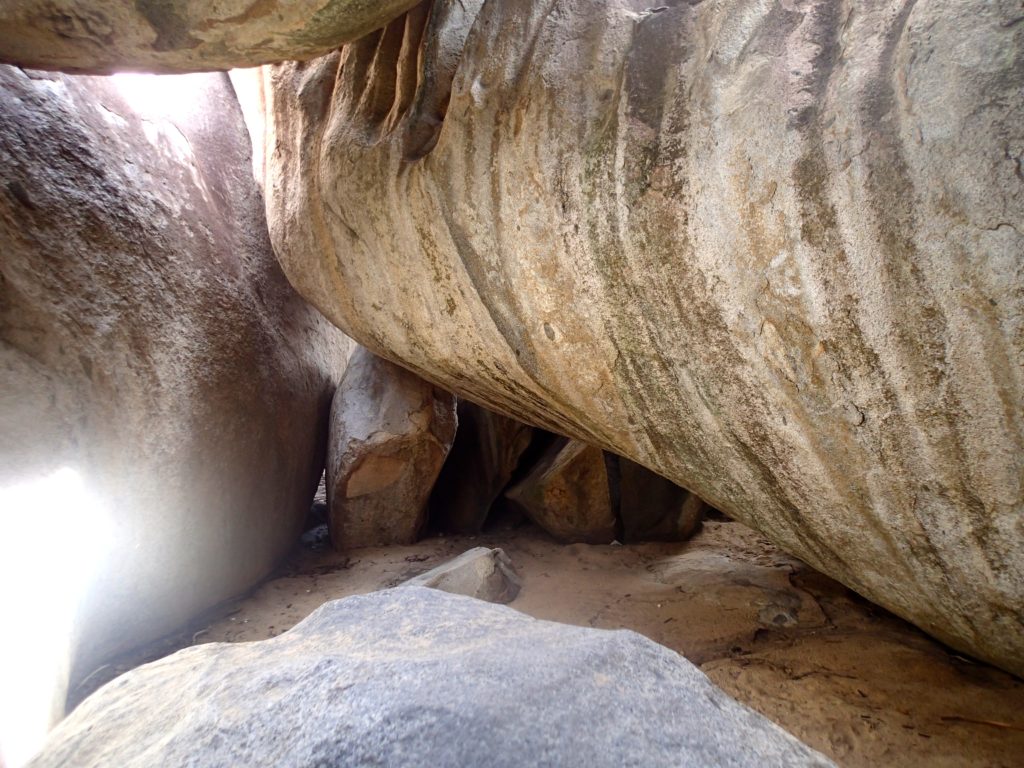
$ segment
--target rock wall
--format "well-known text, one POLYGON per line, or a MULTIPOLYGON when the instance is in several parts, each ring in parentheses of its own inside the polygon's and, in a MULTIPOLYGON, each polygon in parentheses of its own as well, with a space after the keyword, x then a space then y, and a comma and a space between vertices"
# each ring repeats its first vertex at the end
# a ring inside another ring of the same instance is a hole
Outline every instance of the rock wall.
POLYGON ((63 712, 64 690, 113 654, 161 635, 260 579, 296 540, 323 465, 328 408, 352 343, 291 290, 271 252, 261 197, 253 181, 244 124, 225 75, 198 75, 146 83, 150 107, 139 109, 115 79, 51 76, 0 67, 0 580, 5 626, 0 663, 0 753, 16 764, 7 736, 23 741, 63 712), (177 103, 170 97, 183 90, 188 98, 177 103))
POLYGON ((469 0, 424 7, 321 60, 264 69, 266 188, 271 234, 286 272, 300 292, 363 344, 487 407, 603 447, 642 463, 759 530, 803 559, 960 649, 1024 674, 1024 431, 1022 421, 1024 318, 1024 31, 1018 2, 945 0, 667 2, 656 7, 632 0, 469 0))

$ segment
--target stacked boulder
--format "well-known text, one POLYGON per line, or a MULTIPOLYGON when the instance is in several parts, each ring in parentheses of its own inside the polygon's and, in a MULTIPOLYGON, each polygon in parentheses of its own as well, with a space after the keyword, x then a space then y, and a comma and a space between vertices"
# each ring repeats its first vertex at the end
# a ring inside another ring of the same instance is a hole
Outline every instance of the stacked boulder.
POLYGON ((634 462, 569 438, 550 436, 549 446, 523 478, 506 490, 505 496, 539 526, 561 541, 603 544, 618 540, 632 543, 643 541, 681 541, 690 538, 697 531, 709 506, 694 494, 634 462))
POLYGON ((698 496, 633 461, 606 453, 605 457, 623 528, 623 542, 652 541, 677 541, 687 539, 699 530, 702 520, 713 508, 698 496))
POLYGON ((262 164, 272 238, 292 284, 340 327, 432 380, 523 420, 614 449, 699 493, 799 557, 956 647, 1024 675, 1024 549, 1020 523, 1024 499, 1024 392, 1020 255, 1024 246, 1024 94, 1020 87, 1024 31, 1018 2, 862 2, 852 14, 839 3, 679 2, 653 7, 630 0, 565 0, 556 7, 530 0, 441 2, 318 0, 270 13, 270 4, 17 0, 0 9, 0 59, 17 64, 94 71, 245 66, 290 59, 251 78, 261 92, 252 124, 271 152, 262 164))
POLYGON ((506 497, 523 510, 527 516, 555 537, 563 541, 593 543, 608 543, 617 538, 619 525, 610 494, 609 478, 603 452, 599 449, 568 438, 556 438, 525 478, 506 491, 506 497))
POLYGON ((300 291, 348 332, 451 389, 531 424, 614 450, 690 489, 798 557, 959 649, 1024 675, 1024 359, 1024 172, 1024 33, 1019 2, 864 1, 780 3, 758 0, 649 4, 618 0, 475 2, 433 4, 318 60, 263 68, 265 132, 274 157, 264 165, 272 236, 284 268, 300 291))
POLYGON ((512 479, 534 437, 535 431, 529 426, 465 400, 458 402, 458 432, 449 457, 436 483, 431 500, 432 513, 446 532, 472 534, 481 531, 493 505, 512 479))
POLYGON ((378 545, 414 543, 426 523, 428 497, 455 438, 457 422, 455 397, 360 346, 353 354, 336 394, 331 410, 327 471, 328 526, 333 544, 338 550, 378 545))
POLYGON ((701 499, 638 464, 578 441, 545 432, 451 395, 414 374, 360 347, 352 356, 332 405, 327 466, 328 529, 333 546, 339 550, 415 542, 426 529, 429 517, 434 529, 457 534, 479 534, 498 507, 509 506, 560 541, 605 544, 615 541, 685 540, 698 530, 706 507, 701 499))

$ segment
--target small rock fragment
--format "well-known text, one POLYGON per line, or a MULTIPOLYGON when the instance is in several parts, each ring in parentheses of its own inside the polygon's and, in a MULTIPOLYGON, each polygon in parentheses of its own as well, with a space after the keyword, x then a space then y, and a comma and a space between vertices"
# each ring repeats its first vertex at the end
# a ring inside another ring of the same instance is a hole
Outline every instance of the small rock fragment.
POLYGON ((402 586, 417 586, 428 587, 450 593, 465 595, 490 602, 505 604, 511 602, 519 593, 521 582, 507 554, 500 548, 475 547, 446 563, 405 582, 402 586))

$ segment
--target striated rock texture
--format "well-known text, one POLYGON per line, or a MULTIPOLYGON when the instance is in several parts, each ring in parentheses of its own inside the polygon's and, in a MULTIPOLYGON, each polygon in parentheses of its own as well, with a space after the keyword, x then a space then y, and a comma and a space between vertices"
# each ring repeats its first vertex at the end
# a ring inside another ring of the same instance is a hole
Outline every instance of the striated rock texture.
POLYGON ((97 74, 128 70, 169 73, 181 73, 254 66, 282 60, 299 60, 321 55, 377 29, 416 4, 416 0, 305 0, 301 2, 273 2, 254 0, 137 0, 131 4, 120 0, 6 0, 0 8, 0 61, 25 67, 97 74))
POLYGON ((333 546, 340 550, 360 547, 414 543, 426 522, 427 503, 435 481, 454 440, 457 426, 455 397, 361 347, 354 352, 331 406, 327 464, 328 525, 333 546))
POLYGON ((432 522, 446 531, 463 534, 480 533, 492 505, 513 477, 521 457, 530 445, 533 431, 528 425, 495 413, 464 400, 458 402, 458 429, 453 446, 434 487, 430 502, 432 522))
POLYGON ((628 0, 470 0, 419 7, 390 26, 315 62, 264 69, 266 186, 271 232, 283 265, 298 290, 362 343, 493 409, 596 444, 638 461, 768 534, 784 548, 959 648, 1024 674, 1024 435, 1021 404, 1024 381, 1024 32, 1019 1, 940 0, 641 2, 628 0))
POLYGON ((581 542, 595 544, 606 544, 616 539, 619 529, 617 511, 611 498, 608 471, 603 452, 599 449, 576 440, 556 437, 526 476, 506 491, 505 496, 539 526, 556 538, 567 543, 581 542))
POLYGON ((149 83, 149 95, 170 105, 167 93, 184 89, 190 98, 167 112, 135 105, 114 80, 43 75, 0 66, 0 540, 0 590, 11 629, 0 640, 0 753, 17 762, 3 743, 7 736, 22 740, 45 715, 31 711, 38 696, 52 695, 53 717, 63 714, 64 689, 113 654, 159 636, 262 578, 297 539, 323 464, 330 399, 352 343, 291 290, 271 251, 261 198, 251 178, 245 126, 225 75, 197 75, 149 83), (52 555, 45 567, 24 559, 41 545, 52 555), (5 675, 10 671, 27 684, 22 691, 5 675))
POLYGON ((129 672, 88 698, 55 732, 33 766, 262 766, 496 766, 723 766, 830 766, 834 764, 761 716, 727 696, 686 659, 634 632, 598 630, 533 619, 509 608, 421 587, 404 587, 327 603, 287 633, 263 642, 199 645, 129 672))

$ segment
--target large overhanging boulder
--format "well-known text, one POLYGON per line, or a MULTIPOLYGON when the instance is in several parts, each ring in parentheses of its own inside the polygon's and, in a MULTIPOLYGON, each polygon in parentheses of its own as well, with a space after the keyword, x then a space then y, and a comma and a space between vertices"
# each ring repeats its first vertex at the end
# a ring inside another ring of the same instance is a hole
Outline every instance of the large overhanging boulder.
POLYGON ((261 199, 251 176, 244 124, 225 75, 193 75, 161 81, 47 76, 0 66, 0 536, 0 596, 5 622, 0 648, 0 764, 17 765, 64 707, 64 690, 118 652, 160 636, 205 609, 245 589, 268 572, 297 539, 323 465, 330 400, 352 344, 290 288, 271 251, 261 199))
POLYGON ((912 1, 651 3, 622 0, 467 0, 433 5, 318 61, 264 69, 266 189, 272 238, 292 284, 361 343, 488 407, 613 450, 648 466, 758 529, 803 559, 949 643, 1024 674, 1024 412, 1024 88, 1024 31, 1018 2, 912 1))
POLYGON ((316 57, 377 29, 415 5, 419 0, 222 0, 135 0, 5 0, 0 6, 0 61, 26 67, 98 74, 129 70, 171 73, 249 67, 270 62, 316 57))

